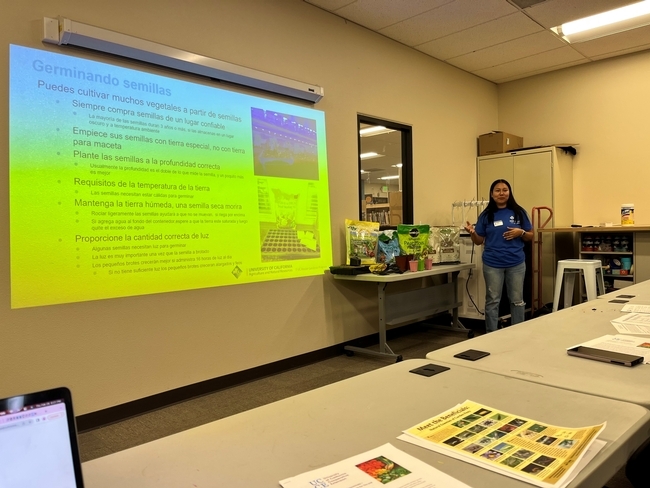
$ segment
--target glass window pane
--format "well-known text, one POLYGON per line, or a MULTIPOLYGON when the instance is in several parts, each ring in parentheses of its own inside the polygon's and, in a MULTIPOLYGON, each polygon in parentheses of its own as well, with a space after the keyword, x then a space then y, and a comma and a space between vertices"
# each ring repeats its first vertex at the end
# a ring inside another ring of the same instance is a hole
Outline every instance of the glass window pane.
POLYGON ((401 223, 410 223, 412 219, 412 205, 410 177, 411 172, 410 127, 397 124, 359 116, 359 157, 360 179, 360 219, 395 226, 401 223))

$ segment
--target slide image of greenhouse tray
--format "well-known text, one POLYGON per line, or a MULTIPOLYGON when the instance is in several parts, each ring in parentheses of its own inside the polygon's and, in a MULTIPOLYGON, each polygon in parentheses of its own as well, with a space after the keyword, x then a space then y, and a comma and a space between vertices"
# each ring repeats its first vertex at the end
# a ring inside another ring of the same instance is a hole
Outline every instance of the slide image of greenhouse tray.
POLYGON ((311 259, 320 257, 320 248, 319 235, 317 227, 318 215, 318 195, 313 186, 313 182, 270 178, 266 179, 260 178, 258 182, 258 203, 260 215, 260 249, 262 262, 292 260, 311 259))
POLYGON ((290 260, 320 258, 320 250, 319 245, 312 230, 283 229, 273 228, 268 228, 265 230, 261 228, 261 256, 262 262, 290 260))
POLYGON ((257 108, 251 108, 252 123, 254 170, 256 176, 265 176, 319 180, 318 147, 316 121, 311 119, 274 111, 257 108))

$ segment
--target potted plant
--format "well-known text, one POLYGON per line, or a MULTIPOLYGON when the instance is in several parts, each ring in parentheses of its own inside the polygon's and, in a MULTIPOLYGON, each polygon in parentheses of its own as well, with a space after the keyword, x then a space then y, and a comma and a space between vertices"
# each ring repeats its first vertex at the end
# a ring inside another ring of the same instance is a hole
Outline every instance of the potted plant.
POLYGON ((413 272, 419 270, 420 254, 415 252, 412 256, 411 260, 409 262, 409 270, 413 272))
POLYGON ((410 257, 402 251, 400 249, 400 254, 395 256, 395 262, 398 268, 401 272, 407 271, 409 268, 409 263, 410 257))
POLYGON ((427 255, 426 250, 424 247, 418 254, 418 271, 424 271, 425 269, 425 259, 427 255))
POLYGON ((426 251, 424 263, 426 271, 427 270, 432 270, 433 260, 430 255, 433 254, 434 250, 433 246, 429 245, 426 246, 426 251))

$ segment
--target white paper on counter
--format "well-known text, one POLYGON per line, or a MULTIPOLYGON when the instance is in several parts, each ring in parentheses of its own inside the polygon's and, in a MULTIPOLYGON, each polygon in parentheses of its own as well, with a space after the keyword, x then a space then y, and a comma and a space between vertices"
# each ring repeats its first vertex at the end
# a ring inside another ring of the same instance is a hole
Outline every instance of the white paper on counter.
POLYGON ((646 304, 639 304, 629 303, 625 305, 621 308, 622 313, 623 312, 628 312, 639 313, 650 314, 650 305, 646 304))
POLYGON ((611 321, 612 324, 620 334, 641 335, 650 335, 650 326, 638 325, 627 323, 622 323, 611 321))
POLYGON ((641 325, 650 326, 650 314, 640 313, 629 313, 611 321, 624 324, 628 323, 636 325, 641 325))
POLYGON ((650 335, 650 314, 640 313, 629 313, 611 321, 612 325, 617 329, 617 331, 623 334, 650 335))
POLYGON ((470 488, 469 486, 387 443, 380 447, 354 456, 339 462, 279 481, 282 488, 319 488, 333 486, 340 488, 348 488, 364 486, 381 486, 382 482, 369 473, 376 473, 384 479, 383 483, 390 483, 390 488, 402 488, 408 486, 416 486, 420 488, 470 488), (392 469, 380 469, 376 471, 372 468, 382 466, 392 469))

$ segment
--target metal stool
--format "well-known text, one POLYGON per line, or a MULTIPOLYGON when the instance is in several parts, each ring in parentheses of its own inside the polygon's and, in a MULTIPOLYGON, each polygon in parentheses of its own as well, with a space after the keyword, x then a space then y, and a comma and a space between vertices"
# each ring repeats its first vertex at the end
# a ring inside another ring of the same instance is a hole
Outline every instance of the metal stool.
POLYGON ((601 260, 596 260, 574 259, 558 260, 553 306, 553 312, 558 310, 559 301, 562 285, 564 282, 564 304, 565 308, 572 305, 572 301, 575 281, 575 277, 582 272, 584 279, 587 297, 587 301, 595 300, 597 296, 605 293, 605 288, 601 260))

